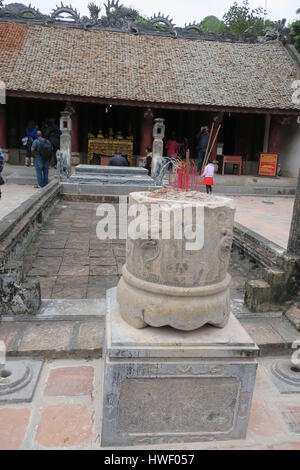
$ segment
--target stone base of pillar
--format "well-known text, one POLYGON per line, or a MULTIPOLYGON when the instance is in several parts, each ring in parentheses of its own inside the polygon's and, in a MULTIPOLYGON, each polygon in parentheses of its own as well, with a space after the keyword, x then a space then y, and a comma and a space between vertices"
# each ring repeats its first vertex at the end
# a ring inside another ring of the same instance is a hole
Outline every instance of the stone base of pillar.
POLYGON ((249 417, 256 375, 258 348, 236 318, 231 314, 227 326, 221 330, 207 326, 192 332, 185 332, 161 328, 148 327, 139 331, 129 325, 122 319, 116 297, 116 289, 109 289, 107 293, 107 304, 105 338, 105 360, 102 433, 102 446, 151 445, 167 443, 241 439, 246 438, 249 417))
POLYGON ((168 325, 178 329, 187 331, 194 330, 208 323, 213 326, 222 328, 227 324, 230 311, 230 293, 229 286, 231 279, 229 273, 222 282, 208 286, 197 287, 193 288, 187 287, 180 287, 159 285, 138 279, 130 273, 124 265, 122 273, 123 275, 118 285, 117 292, 117 297, 119 302, 122 307, 121 312, 122 318, 135 328, 144 328, 148 325, 155 327, 159 327, 168 325))
POLYGON ((71 164, 72 166, 76 166, 80 164, 81 163, 80 160, 80 153, 78 152, 72 152, 71 160, 71 164))

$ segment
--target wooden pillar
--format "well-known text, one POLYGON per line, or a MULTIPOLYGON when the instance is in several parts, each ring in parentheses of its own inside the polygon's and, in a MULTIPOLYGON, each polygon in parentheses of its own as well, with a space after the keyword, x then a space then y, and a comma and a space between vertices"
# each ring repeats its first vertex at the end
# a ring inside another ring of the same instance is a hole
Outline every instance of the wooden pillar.
POLYGON ((288 252, 297 256, 300 256, 300 168, 299 173, 298 182, 295 199, 291 226, 289 239, 288 246, 288 252))
POLYGON ((73 105, 73 110, 74 110, 72 114, 72 137, 71 135, 72 143, 72 152, 79 152, 79 147, 78 128, 78 108, 73 105))
POLYGON ((2 104, 0 104, 0 147, 3 149, 7 149, 7 142, 6 123, 6 105, 2 104))
POLYGON ((153 114, 151 109, 150 108, 143 112, 143 115, 141 129, 140 151, 140 156, 145 156, 146 154, 146 147, 149 146, 153 147, 152 146, 153 136, 152 138, 153 122, 153 114))
POLYGON ((270 114, 266 114, 265 119, 265 126, 264 139, 263 152, 266 153, 268 152, 269 143, 270 129, 271 120, 271 116, 270 114))
POLYGON ((272 116, 271 120, 269 137, 268 152, 271 153, 279 154, 280 150, 281 138, 282 129, 282 125, 279 118, 276 116, 272 116))

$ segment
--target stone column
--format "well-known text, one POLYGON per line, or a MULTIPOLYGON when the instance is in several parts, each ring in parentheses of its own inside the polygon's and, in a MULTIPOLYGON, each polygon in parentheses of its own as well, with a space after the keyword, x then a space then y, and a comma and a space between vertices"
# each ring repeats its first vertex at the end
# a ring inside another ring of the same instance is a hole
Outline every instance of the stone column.
POLYGON ((298 182, 295 199, 293 214, 291 226, 289 239, 288 246, 288 252, 297 256, 300 256, 300 168, 299 173, 298 182))
POLYGON ((6 108, 4 104, 0 104, 0 146, 2 149, 7 159, 7 152, 8 154, 7 147, 7 142, 6 123, 6 108))
POLYGON ((141 157, 146 155, 146 149, 147 145, 152 147, 152 137, 153 115, 152 110, 149 108, 143 112, 143 116, 141 126, 141 132, 140 149, 140 153, 141 157))
POLYGON ((154 121, 155 123, 153 129, 153 135, 152 160, 152 165, 151 176, 155 178, 159 175, 160 170, 162 166, 163 148, 163 141, 165 134, 165 130, 164 119, 160 118, 156 118, 154 121))
POLYGON ((60 121, 60 129, 61 133, 60 140, 60 149, 57 153, 57 172, 59 176, 63 179, 65 179, 69 177, 71 173, 71 142, 72 122, 71 115, 69 111, 62 111, 60 121))

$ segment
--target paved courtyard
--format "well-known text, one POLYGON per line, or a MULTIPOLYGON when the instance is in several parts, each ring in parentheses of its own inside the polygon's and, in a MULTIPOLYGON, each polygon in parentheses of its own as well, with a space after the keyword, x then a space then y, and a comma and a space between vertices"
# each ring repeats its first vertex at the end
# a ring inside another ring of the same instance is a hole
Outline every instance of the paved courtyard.
MULTIPOLYGON (((102 379, 103 361, 102 357, 103 321, 95 318, 84 321, 77 320, 71 320, 16 322, 4 322, 0 329, 0 338, 6 342, 8 350, 28 357, 41 355, 46 358, 32 403, 0 404, 0 449, 37 449, 72 448, 95 449, 100 447, 102 403, 102 379), (79 358, 82 352, 89 355, 89 360, 79 358)), ((97 237, 96 226, 100 219, 96 214, 98 204, 85 202, 74 202, 58 201, 50 217, 25 253, 24 267, 28 277, 39 277, 43 299, 103 299, 107 289, 117 285, 125 258, 125 240, 100 241, 97 237)), ((270 371, 270 364, 278 359, 277 355, 287 353, 287 344, 299 336, 292 336, 288 325, 281 318, 259 319, 248 319, 241 321, 257 343, 273 350, 274 356, 266 355, 260 358, 247 440, 208 443, 172 444, 169 449, 300 449, 300 405, 299 394, 281 394, 274 384, 270 371)), ((242 303, 245 279, 258 276, 257 268, 246 260, 240 260, 238 250, 232 253, 230 271, 232 276, 231 293, 233 301, 242 303)), ((278 206, 283 215, 283 200, 291 204, 292 200, 287 198, 242 198, 237 198, 238 208, 238 222, 242 205, 250 205, 252 199, 258 209, 251 214, 259 213, 263 224, 264 200, 269 200, 277 204, 265 205, 275 210, 278 206)), ((157 445, 150 448, 165 449, 166 445, 157 445)), ((254 223, 247 209, 249 224, 254 223)), ((273 218, 280 223, 282 216, 273 218)), ((268 235, 267 226, 263 236, 268 235)))
POLYGON ((117 285, 122 267, 125 262, 125 240, 100 241, 97 237, 96 226, 100 219, 96 214, 98 204, 92 203, 78 203, 60 202, 54 209, 50 218, 27 251, 25 258, 25 271, 29 277, 38 277, 41 283, 42 297, 48 299, 52 298, 79 299, 104 297, 107 289, 117 285))
POLYGON ((247 227, 262 236, 268 239, 282 247, 287 248, 292 216, 294 201, 294 197, 264 197, 241 196, 233 198, 236 202, 237 208, 235 217, 235 221, 247 227))

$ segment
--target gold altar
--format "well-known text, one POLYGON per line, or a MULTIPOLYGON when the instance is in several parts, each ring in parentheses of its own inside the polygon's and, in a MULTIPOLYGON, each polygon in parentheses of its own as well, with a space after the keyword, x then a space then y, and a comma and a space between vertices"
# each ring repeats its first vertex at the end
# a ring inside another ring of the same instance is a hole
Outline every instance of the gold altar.
POLYGON ((133 137, 131 136, 124 139, 120 131, 114 139, 112 128, 110 129, 108 138, 104 137, 102 131, 99 131, 97 137, 92 134, 88 134, 88 164, 90 164, 95 154, 100 156, 100 160, 102 165, 108 165, 111 157, 114 156, 117 151, 121 151, 122 155, 127 156, 128 160, 130 166, 134 166, 133 155, 133 137))

